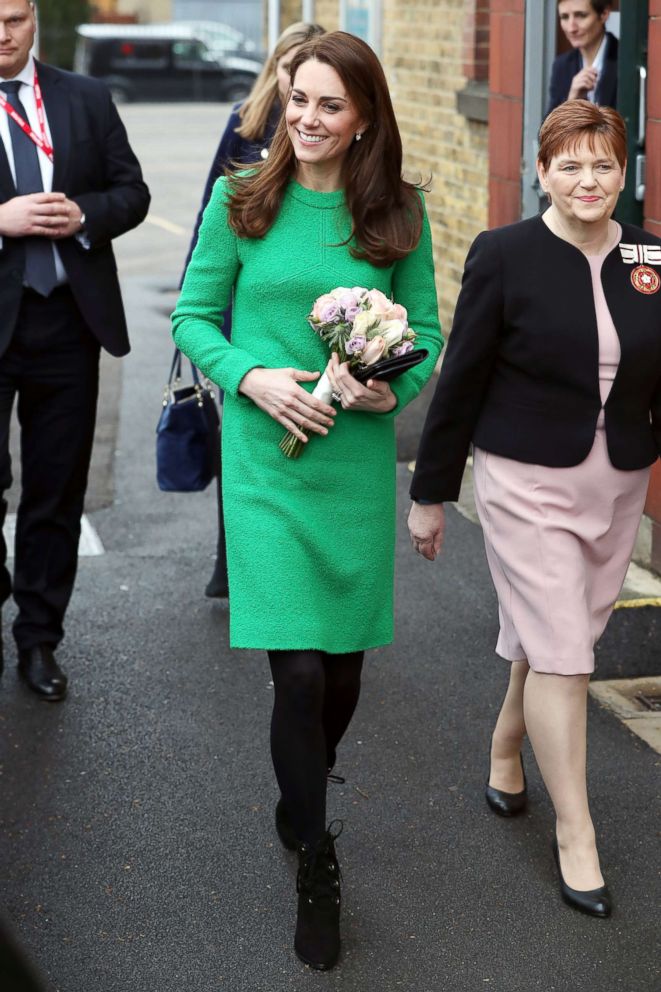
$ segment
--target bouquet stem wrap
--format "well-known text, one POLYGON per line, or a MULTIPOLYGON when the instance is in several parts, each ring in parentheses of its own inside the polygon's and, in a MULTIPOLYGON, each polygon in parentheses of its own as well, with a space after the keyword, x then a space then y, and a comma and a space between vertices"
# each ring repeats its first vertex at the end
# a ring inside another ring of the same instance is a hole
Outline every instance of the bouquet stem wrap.
MULTIPOLYGON (((289 459, 298 459, 305 444, 291 432, 289 430, 283 437, 279 445, 280 449, 289 459)), ((331 383, 325 371, 320 378, 312 392, 312 396, 330 405, 333 400, 331 383)))

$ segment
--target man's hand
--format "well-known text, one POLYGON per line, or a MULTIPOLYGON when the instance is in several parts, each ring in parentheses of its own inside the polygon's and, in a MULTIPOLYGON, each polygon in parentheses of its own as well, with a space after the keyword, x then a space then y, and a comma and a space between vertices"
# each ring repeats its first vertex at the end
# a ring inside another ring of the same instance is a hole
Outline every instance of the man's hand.
POLYGON ((408 524, 411 541, 415 551, 432 562, 441 550, 444 536, 445 520, 443 503, 424 505, 413 502, 409 515, 408 524))
POLYGON ((592 67, 581 69, 573 78, 568 96, 568 100, 577 99, 585 99, 587 93, 595 88, 598 80, 598 71, 592 67))
POLYGON ((54 229, 54 233, 50 236, 56 239, 63 239, 74 236, 80 232, 82 228, 82 212, 78 204, 71 200, 65 198, 63 205, 66 210, 66 219, 61 225, 54 229))
POLYGON ((42 192, 15 197, 0 205, 0 236, 17 237, 38 236, 59 239, 72 236, 80 230, 82 214, 77 204, 69 199, 62 193, 48 193, 42 192))

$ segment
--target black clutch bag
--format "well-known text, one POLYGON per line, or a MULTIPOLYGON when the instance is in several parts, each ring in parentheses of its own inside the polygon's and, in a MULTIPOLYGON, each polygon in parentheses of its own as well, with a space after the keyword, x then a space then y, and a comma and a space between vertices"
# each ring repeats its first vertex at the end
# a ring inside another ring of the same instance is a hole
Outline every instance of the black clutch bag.
POLYGON ((372 365, 359 367, 350 371, 354 378, 363 384, 372 379, 389 382, 425 360, 429 354, 428 350, 420 348, 409 351, 402 355, 378 361, 372 365))
POLYGON ((207 381, 201 380, 197 368, 191 362, 192 384, 181 386, 181 353, 175 348, 168 384, 165 389, 161 413, 156 430, 156 454, 157 482, 160 489, 167 492, 194 492, 204 490, 218 473, 220 459, 219 416, 214 394, 207 381))

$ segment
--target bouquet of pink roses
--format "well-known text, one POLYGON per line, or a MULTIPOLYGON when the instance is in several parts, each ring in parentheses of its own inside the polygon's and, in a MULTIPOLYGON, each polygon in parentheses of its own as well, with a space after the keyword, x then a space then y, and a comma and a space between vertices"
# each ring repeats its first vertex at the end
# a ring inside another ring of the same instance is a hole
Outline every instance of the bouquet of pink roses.
MULTIPOLYGON (((331 352, 336 352, 341 362, 349 362, 350 370, 355 373, 384 359, 398 357, 413 351, 416 334, 408 325, 406 308, 387 298, 381 291, 374 289, 339 287, 317 298, 307 319, 310 326, 328 345, 331 352)), ((288 431, 279 444, 281 449, 288 458, 298 458, 305 444, 288 431)), ((328 376, 324 371, 311 395, 328 404, 335 399, 328 376)))

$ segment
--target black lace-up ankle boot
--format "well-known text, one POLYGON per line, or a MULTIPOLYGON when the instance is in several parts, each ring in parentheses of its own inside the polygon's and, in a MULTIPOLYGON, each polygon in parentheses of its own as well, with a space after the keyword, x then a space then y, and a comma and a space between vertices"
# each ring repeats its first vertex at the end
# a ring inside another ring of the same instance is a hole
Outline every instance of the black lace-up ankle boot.
POLYGON ((304 843, 298 847, 299 867, 297 879, 298 909, 295 943, 296 954, 304 963, 317 970, 330 970, 337 962, 340 950, 340 937, 339 926, 341 899, 340 872, 335 851, 334 842, 341 833, 342 825, 340 821, 334 821, 320 842, 314 848, 304 843), (332 831, 336 824, 339 829, 332 831))

